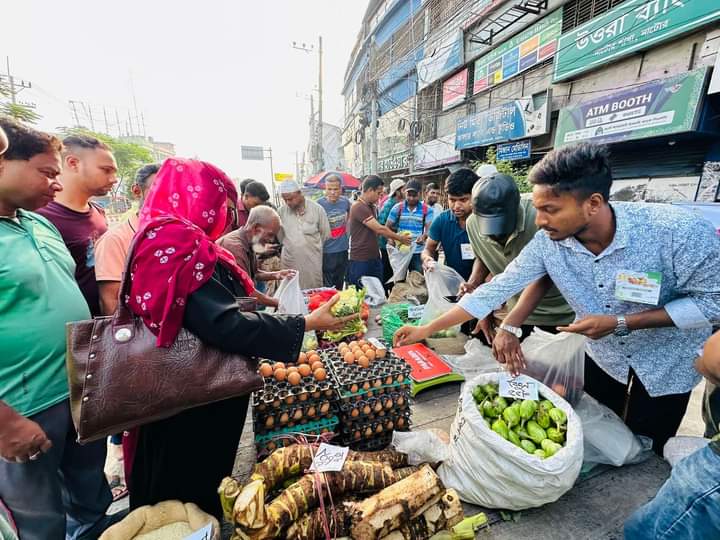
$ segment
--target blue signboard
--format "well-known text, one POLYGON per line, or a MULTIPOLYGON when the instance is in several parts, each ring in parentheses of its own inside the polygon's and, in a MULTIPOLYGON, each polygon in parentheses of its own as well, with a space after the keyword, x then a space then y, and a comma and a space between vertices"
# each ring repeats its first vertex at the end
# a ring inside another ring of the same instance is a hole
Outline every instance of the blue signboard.
POLYGON ((510 143, 498 144, 496 151, 496 159, 499 161, 509 161, 528 160, 531 156, 531 139, 524 140, 510 143))
POLYGON ((533 98, 522 98, 457 120, 456 131, 456 149, 460 150, 465 149, 540 135, 547 132, 547 117, 549 100, 545 99, 536 107, 533 98))

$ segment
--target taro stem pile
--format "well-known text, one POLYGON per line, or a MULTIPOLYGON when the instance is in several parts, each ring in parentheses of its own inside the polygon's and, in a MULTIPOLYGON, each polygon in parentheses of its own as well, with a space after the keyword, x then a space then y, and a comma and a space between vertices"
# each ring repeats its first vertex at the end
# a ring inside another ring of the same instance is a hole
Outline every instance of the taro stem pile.
POLYGON ((541 459, 549 458, 562 449, 566 442, 567 418, 565 412, 546 399, 540 400, 515 400, 500 396, 497 383, 488 383, 474 387, 472 394, 478 410, 491 430, 511 443, 523 449, 528 453, 541 459))

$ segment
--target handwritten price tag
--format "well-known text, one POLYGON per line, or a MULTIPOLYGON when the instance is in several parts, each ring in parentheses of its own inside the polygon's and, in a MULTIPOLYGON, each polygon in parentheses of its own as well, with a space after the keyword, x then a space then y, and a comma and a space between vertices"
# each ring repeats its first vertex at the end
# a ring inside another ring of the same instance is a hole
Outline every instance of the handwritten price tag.
POLYGON ((317 472, 336 472, 341 471, 348 454, 349 448, 321 443, 310 467, 310 471, 317 472))
POLYGON ((368 338, 367 341, 373 346, 377 349, 386 349, 386 346, 376 338, 368 338))
POLYGON ((535 400, 539 399, 537 382, 530 378, 524 375, 520 375, 516 378, 505 372, 499 373, 499 394, 504 397, 521 400, 528 399, 535 400))
POLYGON ((185 538, 184 540, 212 540, 213 536, 213 532, 212 523, 208 523, 208 524, 185 538))
POLYGON ((425 309, 425 305, 409 306, 408 309, 408 319, 418 319, 422 318, 425 309))

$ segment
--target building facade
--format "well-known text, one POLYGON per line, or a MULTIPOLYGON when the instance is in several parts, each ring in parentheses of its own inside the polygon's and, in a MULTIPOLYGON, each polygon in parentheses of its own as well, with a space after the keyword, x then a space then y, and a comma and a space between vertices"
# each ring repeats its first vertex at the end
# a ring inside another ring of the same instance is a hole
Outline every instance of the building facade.
POLYGON ((717 200, 720 171, 720 80, 711 85, 720 46, 720 2, 697 0, 388 0, 370 3, 346 71, 344 89, 346 116, 343 132, 343 147, 347 165, 355 174, 410 175, 437 182, 457 165, 485 159, 489 147, 494 147, 498 157, 530 166, 553 148, 581 141, 596 141, 610 146, 614 179, 614 199, 674 202, 717 200), (379 120, 372 130, 373 109, 379 120))

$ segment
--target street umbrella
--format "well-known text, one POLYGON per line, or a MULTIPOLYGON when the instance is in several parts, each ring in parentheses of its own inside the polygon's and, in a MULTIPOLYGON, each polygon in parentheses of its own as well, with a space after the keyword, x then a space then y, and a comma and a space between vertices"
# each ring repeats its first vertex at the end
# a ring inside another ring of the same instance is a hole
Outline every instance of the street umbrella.
POLYGON ((343 189, 356 189, 360 188, 361 184, 360 180, 349 173, 332 171, 327 171, 316 174, 307 180, 304 185, 307 187, 313 187, 321 189, 325 188, 325 180, 328 176, 333 175, 339 176, 342 181, 342 185, 343 189))

